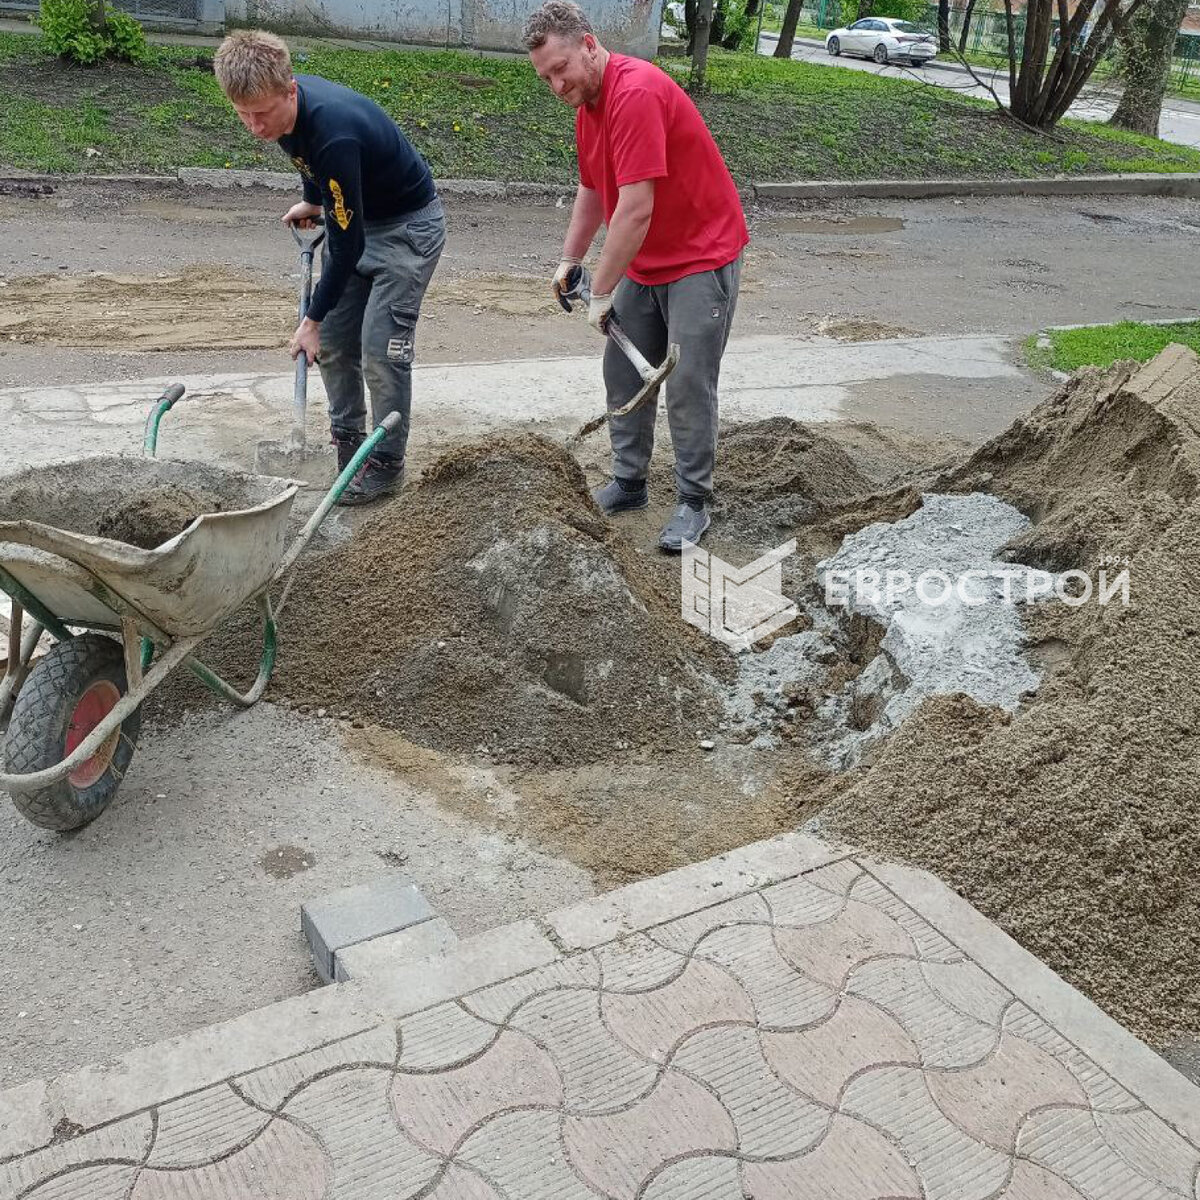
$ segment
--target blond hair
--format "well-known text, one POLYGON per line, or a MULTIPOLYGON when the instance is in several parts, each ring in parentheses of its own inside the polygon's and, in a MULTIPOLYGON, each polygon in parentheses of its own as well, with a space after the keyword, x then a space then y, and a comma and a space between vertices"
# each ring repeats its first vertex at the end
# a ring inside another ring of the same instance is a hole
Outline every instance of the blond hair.
POLYGON ((592 27, 582 8, 571 0, 548 0, 528 17, 523 30, 522 39, 526 49, 532 51, 540 48, 550 36, 558 36, 571 43, 579 43, 586 34, 593 32, 592 27))
POLYGON ((226 37, 215 53, 213 68, 221 88, 229 99, 235 103, 268 94, 276 94, 287 90, 292 78, 292 67, 289 49, 283 40, 273 34, 258 30, 238 30, 226 37))

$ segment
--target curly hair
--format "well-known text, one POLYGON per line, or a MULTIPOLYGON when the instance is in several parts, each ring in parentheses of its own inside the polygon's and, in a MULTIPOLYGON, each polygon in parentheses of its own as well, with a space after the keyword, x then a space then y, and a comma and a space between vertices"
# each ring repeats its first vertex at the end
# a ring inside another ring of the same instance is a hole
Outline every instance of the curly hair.
POLYGON ((558 36, 568 41, 577 43, 587 34, 593 32, 592 27, 582 8, 571 0, 548 0, 530 15, 525 24, 522 36, 523 43, 529 51, 538 49, 552 36, 558 36))

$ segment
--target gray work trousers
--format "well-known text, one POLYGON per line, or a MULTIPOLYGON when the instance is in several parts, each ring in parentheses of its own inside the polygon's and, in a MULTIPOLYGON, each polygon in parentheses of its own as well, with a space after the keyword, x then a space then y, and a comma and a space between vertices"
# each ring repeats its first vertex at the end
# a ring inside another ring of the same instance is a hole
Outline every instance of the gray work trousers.
POLYGON ((378 452, 403 459, 409 432, 415 335, 420 306, 445 243, 445 221, 441 200, 436 198, 426 207, 389 222, 365 223, 365 249, 339 300, 321 322, 319 366, 327 393, 330 422, 334 436, 366 432, 365 386, 370 392, 373 426, 393 411, 401 415, 400 425, 378 446, 378 452))
MULTIPOLYGON (((661 363, 671 342, 680 345, 680 361, 665 383, 668 423, 675 456, 676 484, 680 498, 705 499, 711 494, 718 428, 718 385, 720 365, 735 313, 742 261, 740 256, 719 269, 692 274, 665 285, 647 286, 624 277, 614 292, 614 311, 626 334, 652 364, 661 363)), ((650 399, 633 413, 609 421, 614 476, 624 479, 643 480, 647 477, 654 443, 657 398, 650 399)), ((617 409, 629 401, 643 385, 640 377, 618 346, 610 340, 605 349, 603 367, 608 409, 617 409)))

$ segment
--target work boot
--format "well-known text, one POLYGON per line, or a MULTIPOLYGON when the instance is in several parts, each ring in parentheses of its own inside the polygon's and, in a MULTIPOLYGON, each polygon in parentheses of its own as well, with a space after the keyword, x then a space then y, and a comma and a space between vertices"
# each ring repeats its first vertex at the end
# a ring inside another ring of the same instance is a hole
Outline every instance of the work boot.
POLYGON ((337 472, 339 476, 350 463, 365 439, 365 434, 359 431, 336 429, 331 433, 331 440, 336 449, 337 461, 337 472))
POLYGON ((609 516, 622 512, 645 509, 649 502, 646 481, 615 478, 607 483, 592 490, 591 495, 594 502, 605 515, 609 516))
POLYGON ((404 459, 373 452, 368 458, 363 470, 355 477, 338 502, 345 506, 365 505, 393 494, 398 491, 403 481, 404 471, 404 459))
POLYGON ((711 521, 705 501, 682 497, 672 516, 663 529, 660 535, 659 544, 662 549, 671 553, 681 553, 684 541, 694 544, 698 544, 705 531, 709 528, 711 521))

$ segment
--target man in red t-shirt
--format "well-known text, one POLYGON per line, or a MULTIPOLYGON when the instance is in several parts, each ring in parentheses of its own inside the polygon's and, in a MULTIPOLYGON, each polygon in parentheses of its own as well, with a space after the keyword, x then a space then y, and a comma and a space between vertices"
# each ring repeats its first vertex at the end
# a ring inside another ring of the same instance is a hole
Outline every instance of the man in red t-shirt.
MULTIPOLYGON (((696 544, 711 522, 708 513, 718 428, 718 383, 720 363, 735 310, 743 249, 749 239, 738 193, 716 145, 693 102, 673 80, 653 64, 607 51, 597 40, 583 11, 569 0, 549 0, 527 20, 523 37, 535 69, 560 99, 575 108, 580 181, 553 288, 560 292, 572 267, 581 264, 602 222, 607 227, 603 250, 593 273, 589 321, 602 332, 611 312, 650 362, 662 361, 670 343, 680 344, 680 362, 666 384, 668 420, 674 449, 678 504, 659 541, 664 550, 679 551, 685 541, 696 544)), ((607 515, 648 505, 647 478, 653 446, 656 403, 651 400, 627 416, 609 421, 615 477, 592 494, 607 515)), ((618 347, 610 341, 603 359, 609 410, 621 407, 641 388, 642 380, 618 347)))

